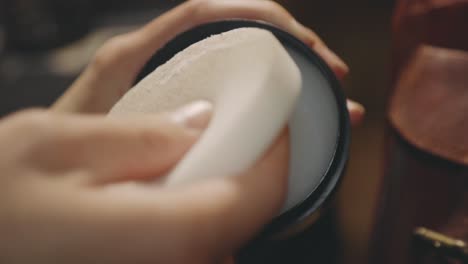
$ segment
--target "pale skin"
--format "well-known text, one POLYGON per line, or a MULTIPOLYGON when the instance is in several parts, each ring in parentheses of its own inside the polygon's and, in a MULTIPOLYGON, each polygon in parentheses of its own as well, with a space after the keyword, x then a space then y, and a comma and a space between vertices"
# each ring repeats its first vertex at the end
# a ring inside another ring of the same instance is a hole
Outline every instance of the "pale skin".
MULTIPOLYGON (((182 187, 167 189, 147 183, 170 170, 197 139, 207 125, 211 111, 209 106, 191 105, 175 112, 130 119, 112 119, 105 116, 110 107, 129 89, 137 73, 152 54, 178 33, 200 23, 225 18, 245 18, 265 20, 290 32, 317 51, 341 79, 349 69, 335 54, 330 51, 314 32, 298 23, 285 9, 271 1, 257 0, 191 0, 166 13, 138 30, 112 39, 99 50, 92 62, 68 90, 50 109, 22 111, 0 120, 0 189, 0 263, 215 263, 228 259, 261 229, 278 211, 282 204, 287 186, 288 135, 286 129, 254 167, 244 173, 230 177, 216 178, 182 187)), ((364 110, 359 104, 349 101, 348 106, 352 121, 355 125, 361 120, 364 110)))

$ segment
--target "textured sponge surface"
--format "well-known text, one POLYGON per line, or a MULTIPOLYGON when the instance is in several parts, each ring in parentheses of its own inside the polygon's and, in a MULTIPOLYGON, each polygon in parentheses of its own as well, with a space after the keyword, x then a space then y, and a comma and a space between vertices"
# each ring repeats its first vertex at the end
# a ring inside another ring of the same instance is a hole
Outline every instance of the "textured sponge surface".
POLYGON ((288 121, 301 90, 301 72, 280 42, 268 31, 256 28, 241 28, 210 37, 192 45, 179 53, 166 63, 155 70, 129 91, 110 111, 111 116, 157 113, 163 111, 169 111, 195 100, 209 100, 215 105, 212 119, 207 129, 199 140, 165 179, 163 184, 170 185, 182 184, 209 177, 218 177, 235 176, 250 167, 267 149, 288 121))

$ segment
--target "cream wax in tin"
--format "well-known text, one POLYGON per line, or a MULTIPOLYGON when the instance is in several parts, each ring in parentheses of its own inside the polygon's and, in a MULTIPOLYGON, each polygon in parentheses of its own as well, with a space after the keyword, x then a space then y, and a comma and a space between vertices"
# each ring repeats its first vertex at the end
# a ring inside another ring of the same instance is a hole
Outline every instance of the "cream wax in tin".
POLYGON ((320 211, 332 195, 340 180, 344 170, 348 155, 349 133, 349 120, 345 98, 341 91, 339 82, 329 68, 319 56, 306 45, 290 34, 274 26, 260 21, 240 20, 226 20, 201 25, 191 29, 179 35, 168 43, 150 59, 138 77, 138 81, 166 62, 179 52, 191 45, 213 35, 244 27, 252 27, 270 30, 283 45, 300 69, 302 77, 302 90, 301 94, 289 123, 291 147, 288 193, 284 206, 276 218, 267 226, 259 237, 260 240, 283 237, 289 233, 297 232, 316 221, 319 217, 320 211))

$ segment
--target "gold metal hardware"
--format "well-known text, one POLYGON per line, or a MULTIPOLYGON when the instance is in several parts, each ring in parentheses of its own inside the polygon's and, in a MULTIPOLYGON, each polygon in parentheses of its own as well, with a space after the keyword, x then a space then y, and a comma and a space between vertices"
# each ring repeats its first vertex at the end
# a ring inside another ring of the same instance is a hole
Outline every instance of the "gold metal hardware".
POLYGON ((463 261, 468 261, 468 244, 462 240, 450 237, 445 235, 423 227, 419 227, 414 230, 413 236, 419 241, 425 244, 430 246, 435 252, 441 255, 451 258, 459 259, 463 261))

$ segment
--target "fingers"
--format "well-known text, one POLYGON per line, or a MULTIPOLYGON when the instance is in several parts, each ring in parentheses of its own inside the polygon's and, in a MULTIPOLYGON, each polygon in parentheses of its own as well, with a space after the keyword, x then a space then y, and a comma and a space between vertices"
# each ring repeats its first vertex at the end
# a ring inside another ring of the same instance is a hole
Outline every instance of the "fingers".
MULTIPOLYGON (((201 24, 223 19, 232 18, 259 20, 265 21, 275 25, 294 35, 315 50, 328 64, 339 78, 343 77, 348 73, 349 69, 343 61, 325 45, 323 41, 310 29, 301 24, 283 7, 274 1, 248 0, 240 0, 236 1, 224 0, 200 0, 196 1, 189 1, 192 5, 191 9, 192 15, 190 21, 178 21, 178 23, 173 23, 178 32, 187 30, 191 27, 201 24)), ((161 27, 157 19, 154 22, 147 25, 140 33, 145 36, 141 38, 146 42, 155 44, 149 49, 156 49, 160 47, 157 38, 160 42, 162 38, 166 42, 174 35, 161 32, 161 27)), ((168 17, 174 14, 168 12, 168 17)))
POLYGON ((106 42, 96 53, 95 57, 84 71, 67 90, 51 107, 52 111, 65 112, 96 113, 107 113, 111 108, 128 90, 132 85, 139 71, 150 57, 150 55, 146 56, 142 53, 138 44, 138 39, 134 37, 136 33, 132 32, 119 36, 115 37, 106 42))
POLYGON ((169 189, 152 186, 142 186, 125 183, 107 187, 106 193, 96 193, 85 208, 90 211, 86 213, 93 223, 91 229, 104 225, 99 231, 124 237, 124 242, 120 239, 101 240, 99 244, 107 244, 113 248, 126 247, 122 244, 138 244, 138 251, 129 252, 136 249, 126 248, 126 256, 156 260, 162 263, 212 263, 224 259, 255 235, 280 210, 287 187, 288 152, 289 146, 287 134, 285 132, 273 146, 255 166, 244 174, 236 177, 226 177, 178 188, 169 189), (118 223, 118 230, 107 227, 118 223), (156 259, 162 256, 166 259, 156 259))
MULTIPOLYGON (((285 132, 259 162, 250 170, 241 176, 214 179, 185 187, 168 189, 155 186, 139 185, 124 183, 108 186, 105 193, 96 193, 85 208, 90 210, 87 214, 92 225, 89 229, 98 228, 101 233, 107 230, 113 239, 105 238, 98 243, 107 244, 113 248, 123 248, 129 258, 140 258, 175 263, 185 263, 189 260, 193 263, 208 263, 224 259, 255 235, 259 230, 275 216, 282 204, 287 187, 289 148, 288 136, 285 132), (138 249, 125 247, 125 243, 138 244, 138 249), (109 227, 114 223, 118 226, 118 230, 109 227), (158 257, 164 257, 164 259, 154 259, 158 257)), ((362 107, 350 100, 351 119, 355 122, 362 118, 362 107)))
POLYGON ((174 213, 174 217, 186 220, 186 229, 181 234, 187 234, 187 243, 198 243, 209 251, 218 253, 218 258, 223 258, 235 251, 250 239, 278 213, 283 203, 287 188, 289 149, 288 133, 284 132, 262 159, 252 168, 242 175, 199 184, 180 191, 185 193, 190 200, 189 202, 176 193, 167 201, 180 209, 174 213), (190 221, 195 221, 198 225, 190 225, 190 221))
POLYGON ((301 40, 314 50, 328 65, 336 75, 338 79, 342 79, 349 73, 349 68, 344 61, 329 48, 327 46, 319 37, 318 35, 309 28, 306 27, 295 20, 295 21, 291 23, 289 31, 298 33, 294 34, 301 40))
POLYGON ((224 0, 190 0, 164 14, 140 29, 111 39, 98 51, 94 59, 83 73, 68 90, 51 108, 57 111, 72 112, 105 113, 112 107, 131 86, 139 71, 153 54, 167 42, 181 32, 200 24, 221 19, 236 18, 263 20, 290 32, 313 48, 330 66, 338 77, 342 77, 348 72, 348 68, 341 59, 328 49, 321 39, 311 30, 298 23, 283 7, 273 1, 251 0, 240 0, 236 1, 224 0))
POLYGON ((348 73, 349 69, 345 63, 334 53, 330 50, 320 38, 310 29, 299 23, 284 7, 273 1, 260 1, 242 0, 238 1, 222 0, 201 0, 193 2, 198 2, 198 6, 195 12, 194 20, 198 24, 228 18, 241 18, 265 21, 275 25, 292 34, 315 50, 325 61, 339 78, 343 77, 348 73))
POLYGON ((37 142, 26 158, 29 163, 41 169, 56 174, 79 170, 88 172, 91 183, 99 183, 139 178, 149 178, 164 174, 176 163, 196 140, 207 124, 211 113, 211 105, 204 103, 194 103, 170 114, 153 115, 133 117, 109 118, 98 116, 48 115, 42 123, 43 131, 37 142))

